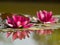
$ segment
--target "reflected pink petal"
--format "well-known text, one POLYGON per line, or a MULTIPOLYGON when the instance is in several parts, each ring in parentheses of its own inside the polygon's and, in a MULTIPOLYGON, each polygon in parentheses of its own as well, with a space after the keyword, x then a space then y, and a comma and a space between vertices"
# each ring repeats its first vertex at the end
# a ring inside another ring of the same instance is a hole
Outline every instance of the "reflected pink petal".
POLYGON ((14 40, 18 38, 17 33, 18 32, 14 32, 12 38, 14 40))
POLYGON ((8 38, 11 34, 13 32, 7 32, 6 37, 8 38))
POLYGON ((18 33, 17 31, 18 37, 21 41, 23 37, 22 36, 22 35, 20 31, 18 33))

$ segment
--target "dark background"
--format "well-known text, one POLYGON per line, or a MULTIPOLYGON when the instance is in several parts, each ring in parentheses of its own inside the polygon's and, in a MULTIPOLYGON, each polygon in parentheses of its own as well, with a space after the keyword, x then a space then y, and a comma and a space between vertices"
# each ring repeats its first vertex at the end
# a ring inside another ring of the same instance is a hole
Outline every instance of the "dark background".
POLYGON ((52 3, 57 2, 59 2, 60 4, 60 0, 0 0, 0 1, 4 1, 2 2, 6 1, 10 1, 11 3, 11 1, 16 2, 54 2, 52 3))

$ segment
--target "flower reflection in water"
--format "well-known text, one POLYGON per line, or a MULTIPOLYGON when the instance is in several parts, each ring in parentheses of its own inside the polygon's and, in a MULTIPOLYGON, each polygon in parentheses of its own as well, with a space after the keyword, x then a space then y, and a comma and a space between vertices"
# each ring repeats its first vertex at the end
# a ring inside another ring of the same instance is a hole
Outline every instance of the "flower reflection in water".
POLYGON ((7 32, 7 37, 8 37, 12 34, 13 34, 12 37, 13 41, 14 40, 18 38, 21 40, 26 38, 27 36, 29 39, 29 35, 31 31, 32 30, 23 30, 25 31, 21 31, 11 32, 7 32))
POLYGON ((42 30, 44 29, 40 30, 36 30, 36 33, 40 35, 46 35, 54 33, 52 32, 54 31, 50 29, 42 30))
POLYGON ((43 32, 42 30, 43 33, 40 32, 42 31, 38 30, 37 32, 35 31, 33 38, 34 40, 35 38, 35 40, 38 44, 39 45, 60 45, 60 29, 51 30, 49 29, 51 31, 48 31, 46 30, 47 33, 45 33, 45 29, 43 32), (49 32, 49 33, 48 34, 48 32, 49 32))

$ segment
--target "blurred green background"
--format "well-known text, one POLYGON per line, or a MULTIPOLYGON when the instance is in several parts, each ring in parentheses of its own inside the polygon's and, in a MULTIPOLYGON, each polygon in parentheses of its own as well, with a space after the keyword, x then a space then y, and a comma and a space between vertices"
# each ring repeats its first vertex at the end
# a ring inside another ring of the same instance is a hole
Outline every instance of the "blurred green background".
POLYGON ((36 12, 39 10, 44 10, 53 11, 53 14, 60 14, 60 3, 54 2, 14 2, 10 1, 12 2, 7 1, 7 2, 2 1, 1 3, 0 1, 0 12, 6 12, 11 13, 9 12, 16 13, 27 14, 32 15, 36 15, 36 12))

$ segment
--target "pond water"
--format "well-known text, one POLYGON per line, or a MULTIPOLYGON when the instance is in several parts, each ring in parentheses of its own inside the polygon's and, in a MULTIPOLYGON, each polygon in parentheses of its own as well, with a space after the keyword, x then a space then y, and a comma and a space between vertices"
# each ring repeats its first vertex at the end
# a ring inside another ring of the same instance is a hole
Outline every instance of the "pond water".
POLYGON ((11 38, 13 36, 11 36, 8 38, 6 38, 6 35, 2 33, 0 35, 0 45, 9 45, 7 44, 12 45, 37 45, 33 38, 33 32, 30 36, 30 38, 28 38, 21 40, 17 39, 13 41, 11 38), (2 34, 3 34, 3 35, 2 36, 2 34))
POLYGON ((60 29, 56 29, 58 30, 54 30, 54 32, 52 34, 48 35, 39 35, 35 33, 31 33, 30 38, 28 38, 21 40, 17 39, 13 41, 11 37, 13 36, 11 36, 8 38, 6 38, 6 34, 4 33, 0 33, 0 45, 9 45, 7 44, 12 45, 60 45, 60 29))

